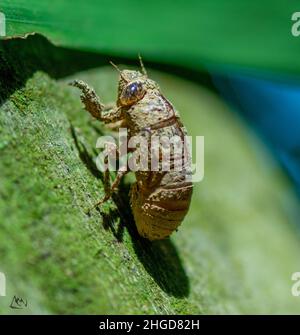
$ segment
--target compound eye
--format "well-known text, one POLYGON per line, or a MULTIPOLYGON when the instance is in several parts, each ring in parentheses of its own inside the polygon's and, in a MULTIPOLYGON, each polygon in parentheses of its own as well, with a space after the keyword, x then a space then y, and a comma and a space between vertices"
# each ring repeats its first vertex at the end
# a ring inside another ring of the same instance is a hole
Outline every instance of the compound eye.
POLYGON ((144 95, 144 90, 143 86, 141 82, 133 82, 126 87, 123 93, 120 98, 122 105, 130 105, 136 102, 141 99, 144 95))
POLYGON ((143 89, 142 84, 139 82, 135 82, 129 85, 128 86, 126 92, 129 97, 131 96, 132 97, 139 97, 139 96, 141 93, 143 89))

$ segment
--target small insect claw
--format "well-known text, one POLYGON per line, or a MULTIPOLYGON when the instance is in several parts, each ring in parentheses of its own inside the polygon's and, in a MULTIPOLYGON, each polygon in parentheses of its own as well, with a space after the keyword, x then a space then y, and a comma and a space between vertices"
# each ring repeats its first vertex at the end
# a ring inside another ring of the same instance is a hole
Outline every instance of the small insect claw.
POLYGON ((78 80, 75 80, 68 82, 68 85, 73 86, 77 86, 78 80))
POLYGON ((109 200, 109 199, 111 196, 110 192, 109 194, 106 194, 103 199, 102 199, 95 204, 87 210, 87 213, 90 213, 92 210, 101 205, 108 200, 109 200))
POLYGON ((74 80, 70 82, 69 81, 68 85, 76 87, 82 90, 82 91, 86 91, 87 87, 85 83, 81 80, 74 80))

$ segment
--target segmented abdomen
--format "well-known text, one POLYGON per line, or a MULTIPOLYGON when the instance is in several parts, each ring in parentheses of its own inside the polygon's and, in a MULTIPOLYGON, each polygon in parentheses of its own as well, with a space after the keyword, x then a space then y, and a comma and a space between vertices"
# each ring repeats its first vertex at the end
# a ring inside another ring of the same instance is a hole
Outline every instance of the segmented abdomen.
POLYGON ((134 217, 138 231, 140 235, 151 240, 162 239, 168 237, 182 222, 189 208, 193 186, 191 182, 180 185, 178 184, 171 185, 154 190, 152 194, 144 194, 137 183, 134 184, 131 191, 131 204, 134 217))
MULTIPOLYGON (((188 211, 191 199, 193 189, 193 185, 191 179, 191 162, 190 157, 183 157, 190 154, 187 147, 178 158, 172 157, 170 163, 173 168, 168 171, 160 171, 136 172, 136 177, 137 181, 133 186, 131 190, 131 206, 138 231, 140 235, 151 240, 162 239, 168 237, 180 225, 188 211), (182 163, 180 170, 174 168, 177 159, 182 163)), ((167 127, 162 133, 172 135, 182 133, 177 125, 167 127)))

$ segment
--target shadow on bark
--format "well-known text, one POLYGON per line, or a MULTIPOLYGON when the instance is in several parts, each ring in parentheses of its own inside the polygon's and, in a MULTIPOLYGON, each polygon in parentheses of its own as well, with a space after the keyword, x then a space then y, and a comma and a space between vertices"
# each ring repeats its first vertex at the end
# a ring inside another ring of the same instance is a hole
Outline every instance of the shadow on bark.
MULTIPOLYGON (((189 281, 176 248, 170 239, 167 239, 159 241, 151 242, 143 238, 138 234, 130 208, 129 199, 129 193, 130 185, 121 182, 118 193, 113 194, 113 199, 118 209, 110 209, 109 213, 103 213, 99 207, 97 212, 102 216, 104 228, 111 231, 117 241, 121 243, 123 240, 124 229, 126 228, 130 235, 136 254, 146 270, 160 287, 168 294, 178 297, 186 297, 189 293, 189 281), (116 228, 115 223, 119 217, 120 221, 116 228)), ((80 158, 83 163, 95 178, 100 179, 103 183, 103 174, 97 169, 96 165, 84 144, 80 142, 72 125, 71 126, 71 133, 80 158)))

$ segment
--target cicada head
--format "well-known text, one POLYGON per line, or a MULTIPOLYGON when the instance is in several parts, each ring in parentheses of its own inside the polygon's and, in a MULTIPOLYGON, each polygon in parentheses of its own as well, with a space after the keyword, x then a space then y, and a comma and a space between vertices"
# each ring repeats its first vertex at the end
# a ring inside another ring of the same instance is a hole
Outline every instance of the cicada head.
POLYGON ((124 70, 120 72, 119 86, 118 93, 118 104, 122 106, 130 106, 137 102, 143 98, 146 92, 147 88, 145 84, 147 78, 142 74, 138 71, 128 70, 124 70))
POLYGON ((116 68, 120 75, 119 80, 117 105, 120 106, 128 107, 134 104, 143 98, 147 91, 153 89, 159 89, 158 85, 152 80, 148 79, 146 71, 141 61, 142 69, 142 73, 138 71, 132 70, 120 70, 116 65, 111 62, 112 65, 116 68))

